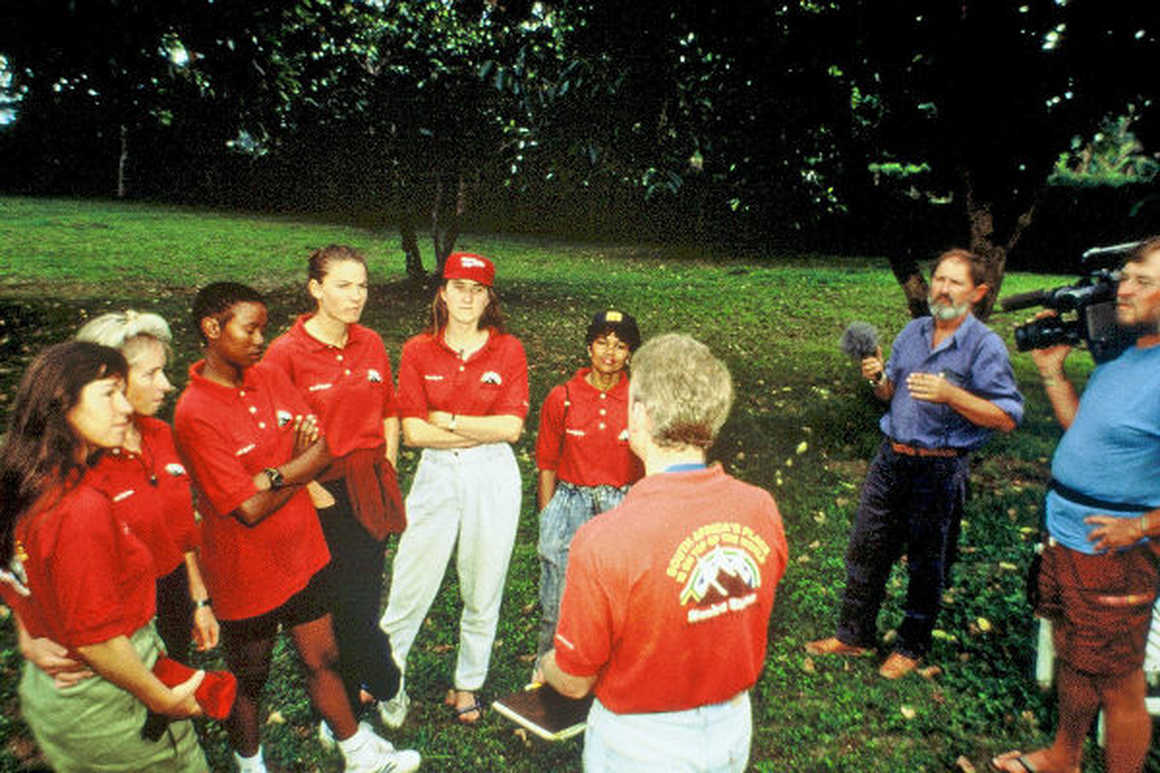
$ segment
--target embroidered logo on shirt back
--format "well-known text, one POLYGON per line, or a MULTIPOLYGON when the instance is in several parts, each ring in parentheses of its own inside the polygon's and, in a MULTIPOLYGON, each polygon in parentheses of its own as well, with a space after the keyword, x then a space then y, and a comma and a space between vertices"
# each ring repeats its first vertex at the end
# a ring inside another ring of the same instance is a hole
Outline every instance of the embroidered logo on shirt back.
POLYGON ((733 522, 715 522, 701 526, 679 544, 668 564, 667 575, 683 585, 678 598, 682 606, 693 604, 687 614, 688 623, 696 623, 730 612, 738 612, 757 602, 757 591, 761 586, 761 567, 771 551, 764 539, 749 527, 733 522))

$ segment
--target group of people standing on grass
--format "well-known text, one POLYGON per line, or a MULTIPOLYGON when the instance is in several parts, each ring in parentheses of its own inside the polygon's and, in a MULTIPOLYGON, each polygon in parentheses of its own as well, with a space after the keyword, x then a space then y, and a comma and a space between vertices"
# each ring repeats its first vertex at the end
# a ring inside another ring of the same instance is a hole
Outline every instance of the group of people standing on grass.
MULTIPOLYGON (((171 337, 165 321, 153 314, 106 314, 36 357, 21 380, 0 457, 0 593, 13 610, 26 663, 19 687, 23 713, 49 764, 58 770, 204 770, 207 766, 189 717, 223 715, 239 771, 262 771, 260 701, 279 627, 288 632, 302 660, 323 746, 339 748, 350 771, 411 771, 421 764, 417 751, 396 749, 360 717, 373 706, 388 729, 402 726, 408 710, 406 661, 454 553, 462 602, 457 663, 444 701, 458 722, 477 722, 520 510, 521 483, 511 444, 521 435, 529 407, 527 363, 521 342, 505 331, 491 260, 462 252, 448 257, 426 331, 405 342, 396 390, 383 340, 359 321, 367 299, 367 264, 357 250, 331 245, 310 256, 307 287, 316 305, 263 353, 268 312, 260 294, 243 284, 213 283, 196 294, 192 315, 204 349, 176 406, 174 429, 154 418, 171 386, 164 372, 171 337), (204 672, 164 679, 156 664, 219 645, 237 690, 230 711, 204 672), (395 472, 400 438, 423 451, 405 502, 395 472), (386 611, 379 620, 385 540, 399 532, 386 611)), ((702 343, 675 333, 644 343, 630 314, 611 309, 595 315, 585 335, 589 365, 550 392, 541 411, 538 442, 542 622, 532 678, 574 698, 593 693, 583 759, 586 770, 744 770, 753 736, 748 692, 762 672, 774 595, 789 558, 781 517, 769 493, 739 481, 705 459, 734 402, 730 371, 702 343)), ((1054 462, 1039 613, 1053 620, 1060 661, 1060 730, 1053 748, 995 757, 997 770, 1074 770, 1085 728, 1100 705, 1108 711, 1109 769, 1138 770, 1150 731, 1143 710, 1142 643, 1155 590, 1156 463, 1160 448, 1156 353, 1160 348, 1160 240, 1152 240, 1127 262, 1117 291, 1117 318, 1138 333, 1136 347, 1097 369, 1081 401, 1062 373, 1068 346, 1035 352, 1056 415, 1068 430, 1054 462)), ((869 470, 847 552, 847 578, 836 635, 806 644, 813 655, 869 655, 891 565, 905 550, 911 580, 898 641, 879 673, 896 679, 914 670, 926 652, 956 549, 971 450, 1021 422, 1023 406, 1005 347, 970 311, 987 291, 978 257, 953 249, 935 260, 928 317, 909 323, 885 360, 880 350, 860 360, 861 374, 889 407, 882 420, 883 443, 869 470)))
MULTIPOLYGON (((431 306, 431 325, 402 348, 397 391, 381 336, 359 323, 369 293, 365 258, 350 247, 331 245, 310 255, 307 288, 316 305, 264 351, 268 311, 260 294, 241 283, 215 282, 196 293, 192 317, 204 348, 176 405, 173 428, 154 417, 173 388, 165 372, 172 335, 161 316, 130 311, 103 315, 82 326, 74 340, 51 347, 34 359, 20 384, 0 459, 0 593, 13 610, 25 663, 20 689, 23 713, 48 763, 56 770, 202 770, 207 767, 189 719, 203 714, 202 671, 173 686, 152 670, 163 653, 184 661, 192 641, 201 651, 219 646, 238 687, 225 725, 239 771, 263 771, 260 702, 279 626, 288 633, 302 662, 323 746, 340 748, 348 770, 405 771, 419 767, 419 753, 396 749, 359 716, 373 705, 388 728, 402 726, 409 702, 404 685, 407 658, 454 551, 462 601, 458 658, 446 702, 459 722, 477 722, 520 510, 521 482, 511 444, 521 435, 529 407, 526 357, 520 341, 506 333, 491 260, 465 252, 450 255, 431 306), (395 473, 400 438, 423 451, 405 504, 395 473), (386 610, 379 621, 385 542, 400 533, 386 610)), ((627 362, 641 338, 631 315, 609 310, 596 315, 586 335, 591 364, 549 398, 538 444, 547 528, 542 536, 545 618, 554 625, 571 535, 581 523, 616 504, 641 471, 627 443, 627 362)))

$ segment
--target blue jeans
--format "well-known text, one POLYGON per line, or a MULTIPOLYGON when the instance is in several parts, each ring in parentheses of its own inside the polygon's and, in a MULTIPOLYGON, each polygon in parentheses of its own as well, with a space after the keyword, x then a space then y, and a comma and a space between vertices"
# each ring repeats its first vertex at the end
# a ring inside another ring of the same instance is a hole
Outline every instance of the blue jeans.
POLYGON ((752 733, 752 714, 748 690, 727 701, 680 711, 636 714, 617 714, 604 707, 598 699, 594 701, 587 719, 582 765, 586 773, 628 773, 650 771, 658 773, 742 773, 748 762, 752 733))
POLYGON ((967 493, 969 463, 967 455, 951 457, 918 457, 899 454, 885 441, 868 469, 846 556, 847 579, 836 637, 849 645, 875 647, 877 618, 892 565, 905 549, 909 576, 904 619, 899 628, 895 649, 902 654, 917 659, 928 651, 944 588, 957 553, 957 544, 967 493))
POLYGON ((559 480, 552 498, 540 514, 538 550, 541 567, 540 591, 541 619, 537 655, 542 655, 552 648, 564 583, 571 540, 579 527, 596 515, 620 505, 629 487, 616 487, 606 485, 583 487, 559 480))

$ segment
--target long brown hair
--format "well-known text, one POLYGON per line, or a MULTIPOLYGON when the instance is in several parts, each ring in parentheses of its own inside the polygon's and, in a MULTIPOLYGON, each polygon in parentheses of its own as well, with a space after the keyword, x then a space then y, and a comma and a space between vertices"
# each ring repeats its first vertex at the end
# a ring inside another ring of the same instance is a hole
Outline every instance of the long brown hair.
POLYGON ((0 451, 0 562, 7 564, 12 555, 14 527, 18 519, 45 493, 54 486, 74 484, 86 464, 79 455, 84 443, 68 421, 68 414, 78 404, 83 388, 93 381, 115 375, 126 378, 128 369, 125 359, 117 350, 90 342, 70 341, 49 347, 34 359, 23 375, 14 400, 7 433, 0 451))
MULTIPOLYGON (((495 328, 498 333, 502 334, 506 332, 506 318, 502 310, 499 297, 492 286, 487 286, 488 304, 485 308, 477 325, 477 329, 495 328)), ((426 331, 430 335, 435 336, 439 334, 447 324, 449 317, 449 312, 446 304, 442 297, 442 291, 450 280, 445 280, 436 292, 432 301, 430 309, 430 321, 426 331)))

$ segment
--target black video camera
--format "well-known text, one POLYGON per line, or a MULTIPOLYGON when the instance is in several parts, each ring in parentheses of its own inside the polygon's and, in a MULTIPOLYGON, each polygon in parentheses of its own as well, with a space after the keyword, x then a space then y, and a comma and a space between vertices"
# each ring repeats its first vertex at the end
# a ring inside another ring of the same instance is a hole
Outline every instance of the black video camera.
POLYGON ((1095 362, 1100 363, 1113 359, 1134 343, 1134 335, 1119 325, 1116 318, 1116 291, 1119 278, 1118 272, 1108 265, 1119 263, 1121 256, 1136 248, 1140 241, 1110 246, 1090 248, 1082 254, 1082 263, 1103 262, 1104 266, 1093 270, 1073 285, 1012 295, 1000 300, 1002 311, 1010 311, 1039 306, 1056 311, 1057 315, 1037 319, 1013 329, 1018 351, 1047 348, 1058 344, 1075 345, 1085 342, 1095 362))

